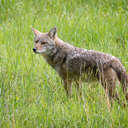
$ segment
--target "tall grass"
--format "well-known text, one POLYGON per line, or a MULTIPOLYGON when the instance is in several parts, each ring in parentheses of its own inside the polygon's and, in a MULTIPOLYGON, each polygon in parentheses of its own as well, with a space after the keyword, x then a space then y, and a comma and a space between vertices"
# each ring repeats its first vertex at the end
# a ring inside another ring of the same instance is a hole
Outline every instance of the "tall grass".
MULTIPOLYGON (((55 71, 43 60, 41 56, 36 55, 32 52, 34 35, 31 31, 31 27, 35 27, 41 31, 47 31, 56 25, 58 29, 58 36, 62 39, 76 46, 88 49, 92 49, 109 53, 120 58, 128 71, 128 20, 128 0, 68 0, 4 0, 0 0, 0 128, 41 128, 50 127, 58 128, 79 127, 81 128, 85 127, 90 128, 117 128, 115 127, 124 128, 128 128, 128 108, 123 108, 115 102, 114 103, 110 111, 107 108, 107 101, 102 87, 96 83, 82 83, 84 96, 86 102, 84 103, 77 99, 75 87, 73 90, 73 95, 72 99, 67 99, 61 80, 55 71)), ((121 97, 122 95, 119 87, 119 90, 121 97)))

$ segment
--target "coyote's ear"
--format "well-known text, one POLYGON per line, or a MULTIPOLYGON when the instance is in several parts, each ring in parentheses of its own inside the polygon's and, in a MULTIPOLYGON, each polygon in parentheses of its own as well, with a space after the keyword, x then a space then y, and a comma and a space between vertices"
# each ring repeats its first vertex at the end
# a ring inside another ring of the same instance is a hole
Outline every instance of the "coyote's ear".
POLYGON ((53 39, 54 39, 56 35, 57 29, 56 27, 52 28, 48 33, 49 37, 53 39))
POLYGON ((33 31, 35 36, 36 36, 41 33, 37 30, 33 28, 32 27, 32 31, 33 31))

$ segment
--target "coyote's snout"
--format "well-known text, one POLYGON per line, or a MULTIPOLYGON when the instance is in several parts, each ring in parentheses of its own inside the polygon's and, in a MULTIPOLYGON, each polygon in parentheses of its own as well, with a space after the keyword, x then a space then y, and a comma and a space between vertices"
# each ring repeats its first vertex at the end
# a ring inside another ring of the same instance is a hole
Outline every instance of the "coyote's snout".
POLYGON ((36 48, 33 48, 33 52, 37 53, 36 52, 36 48))
POLYGON ((106 93, 108 96, 110 100, 115 99, 116 98, 120 103, 119 97, 115 89, 116 81, 119 80, 122 85, 123 91, 127 100, 128 100, 128 94, 127 90, 128 84, 128 76, 124 67, 121 63, 119 59, 109 54, 104 53, 92 50, 82 49, 83 48, 78 48, 63 41, 57 37, 56 32, 56 28, 52 28, 49 32, 43 33, 35 29, 32 29, 35 35, 35 46, 33 49, 34 52, 43 55, 43 56, 48 63, 49 64, 57 71, 59 75, 62 79, 64 83, 64 87, 67 93, 67 95, 71 96, 72 92, 72 81, 76 81, 75 82, 79 91, 80 83, 80 81, 92 81, 96 80, 100 82, 104 88, 106 93))

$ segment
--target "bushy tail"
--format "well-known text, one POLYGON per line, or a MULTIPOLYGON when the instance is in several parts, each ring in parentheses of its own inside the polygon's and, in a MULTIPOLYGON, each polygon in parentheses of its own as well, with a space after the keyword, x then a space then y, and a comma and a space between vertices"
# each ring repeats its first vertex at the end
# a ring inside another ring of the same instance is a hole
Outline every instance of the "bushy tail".
POLYGON ((128 86, 128 74, 126 73, 126 69, 125 68, 120 61, 120 60, 117 59, 110 62, 112 63, 110 64, 113 69, 114 69, 117 74, 119 80, 122 85, 123 89, 123 91, 125 94, 127 101, 128 99, 128 94, 127 90, 128 86))

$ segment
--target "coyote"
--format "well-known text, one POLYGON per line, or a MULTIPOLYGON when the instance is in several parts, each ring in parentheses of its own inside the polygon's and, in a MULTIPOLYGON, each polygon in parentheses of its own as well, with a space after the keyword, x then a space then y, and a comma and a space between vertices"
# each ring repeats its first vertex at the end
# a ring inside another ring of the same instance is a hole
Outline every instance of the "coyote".
POLYGON ((57 31, 56 26, 49 31, 50 32, 43 33, 33 28, 32 29, 33 33, 34 31, 35 38, 34 43, 35 41, 35 46, 33 49, 34 52, 42 55, 48 64, 52 66, 58 73, 59 75, 62 79, 64 83, 64 87, 66 91, 68 96, 72 96, 72 82, 74 81, 76 84, 77 89, 79 90, 81 81, 87 81, 87 82, 96 80, 99 81, 104 88, 107 95, 110 101, 114 99, 117 99, 119 103, 119 97, 115 89, 116 81, 120 81, 122 85, 123 91, 125 95, 126 100, 128 100, 128 94, 127 90, 128 84, 128 76, 126 72, 125 68, 122 64, 119 59, 112 55, 97 51, 84 49, 82 48, 78 48, 65 42, 58 37, 56 33, 57 33, 57 31))

